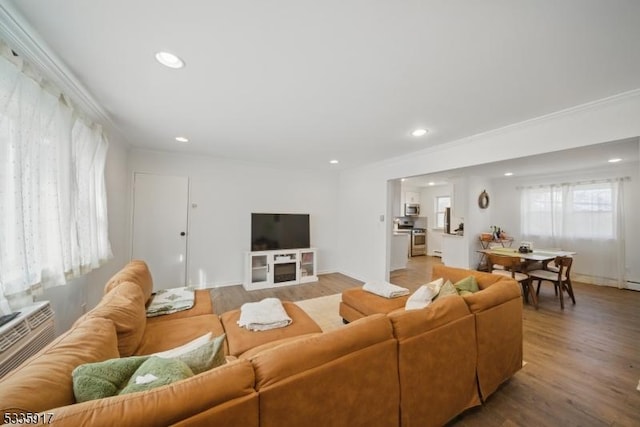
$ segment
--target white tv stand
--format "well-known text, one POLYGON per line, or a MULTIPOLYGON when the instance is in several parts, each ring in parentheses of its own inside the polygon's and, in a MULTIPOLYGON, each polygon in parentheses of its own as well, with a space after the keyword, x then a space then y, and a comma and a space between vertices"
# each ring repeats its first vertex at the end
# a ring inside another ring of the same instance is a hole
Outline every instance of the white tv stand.
POLYGON ((317 281, 317 248, 306 248, 304 249, 274 250, 266 251, 246 252, 246 259, 245 280, 243 285, 246 290, 254 290, 285 286, 317 281))

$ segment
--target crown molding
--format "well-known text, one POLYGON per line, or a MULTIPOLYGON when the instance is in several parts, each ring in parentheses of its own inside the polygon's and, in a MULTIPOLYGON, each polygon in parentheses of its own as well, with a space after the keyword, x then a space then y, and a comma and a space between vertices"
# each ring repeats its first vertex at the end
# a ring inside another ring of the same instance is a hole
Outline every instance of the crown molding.
POLYGON ((10 2, 2 2, 0 6, 0 35, 10 47, 37 69, 49 80, 54 84, 79 107, 82 113, 90 117, 97 122, 113 129, 117 128, 110 116, 85 87, 80 83, 57 55, 50 49, 46 43, 14 7, 10 2))

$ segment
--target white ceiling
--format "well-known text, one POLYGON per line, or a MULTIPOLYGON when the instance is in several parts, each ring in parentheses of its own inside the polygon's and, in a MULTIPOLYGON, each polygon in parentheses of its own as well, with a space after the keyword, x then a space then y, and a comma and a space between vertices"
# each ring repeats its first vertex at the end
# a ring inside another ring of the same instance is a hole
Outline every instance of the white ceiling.
POLYGON ((620 170, 627 167, 631 164, 637 165, 640 160, 640 138, 636 137, 619 141, 615 141, 578 148, 490 163, 438 173, 405 178, 402 185, 414 187, 425 187, 432 183, 436 185, 444 185, 450 183, 453 178, 464 176, 477 176, 492 179, 506 179, 511 180, 525 177, 540 176, 551 177, 581 171, 610 171, 613 176, 620 170), (618 162, 609 164, 608 159, 622 159, 618 162), (513 173, 508 177, 504 177, 507 172, 513 173))
POLYGON ((329 159, 340 159, 340 169, 415 151, 627 91, 640 88, 640 2, 635 0, 492 0, 471 2, 463 0, 416 0, 399 2, 376 0, 177 1, 171 0, 22 0, 10 2, 45 43, 104 108, 119 131, 134 146, 280 164, 289 162, 314 168, 330 168, 329 159), (183 70, 164 69, 153 58, 159 49, 177 53, 187 64, 183 70), (415 127, 428 127, 432 132, 421 139, 409 135, 415 127), (182 145, 172 139, 180 134, 192 140, 182 145))

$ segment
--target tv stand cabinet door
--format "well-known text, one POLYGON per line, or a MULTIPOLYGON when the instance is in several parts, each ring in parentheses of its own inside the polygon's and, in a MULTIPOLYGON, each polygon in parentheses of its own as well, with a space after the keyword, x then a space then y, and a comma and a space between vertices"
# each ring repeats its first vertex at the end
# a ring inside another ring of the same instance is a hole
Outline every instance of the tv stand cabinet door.
POLYGON ((244 288, 248 290, 264 289, 272 286, 273 282, 273 263, 274 258, 272 253, 266 252, 251 252, 247 254, 247 262, 246 273, 244 288))
POLYGON ((317 279, 317 250, 312 248, 308 249, 301 249, 299 256, 299 273, 298 275, 300 283, 305 283, 319 280, 317 279))

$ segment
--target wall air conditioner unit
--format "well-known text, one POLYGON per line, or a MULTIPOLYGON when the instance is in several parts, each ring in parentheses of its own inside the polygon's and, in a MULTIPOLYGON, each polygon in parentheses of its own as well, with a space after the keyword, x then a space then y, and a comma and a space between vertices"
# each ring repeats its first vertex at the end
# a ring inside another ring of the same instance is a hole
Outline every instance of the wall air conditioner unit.
POLYGON ((20 315, 0 328, 0 379, 53 340, 55 336, 54 325, 54 314, 48 301, 45 301, 20 309, 20 315))

